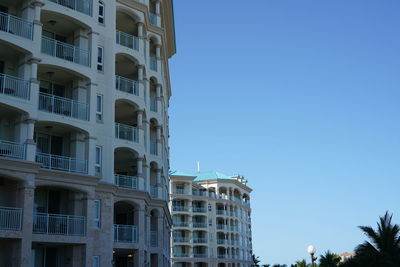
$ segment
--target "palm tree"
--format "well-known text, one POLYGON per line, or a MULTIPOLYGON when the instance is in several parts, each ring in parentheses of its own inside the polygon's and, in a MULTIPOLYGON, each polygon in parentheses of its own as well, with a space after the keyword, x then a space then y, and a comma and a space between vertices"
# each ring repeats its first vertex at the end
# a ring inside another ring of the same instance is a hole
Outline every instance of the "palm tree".
POLYGON ((307 267, 307 265, 306 260, 301 260, 303 261, 296 261, 296 262, 295 266, 298 267, 307 267))
POLYGON ((372 227, 366 226, 361 226, 359 227, 367 236, 370 240, 363 243, 356 247, 355 253, 355 257, 344 264, 343 266, 368 267, 396 267, 400 266, 400 227, 396 224, 392 224, 392 216, 387 211, 384 216, 379 218, 381 219, 377 224, 378 227, 376 231, 372 227))
POLYGON ((339 266, 339 265, 341 258, 337 255, 333 253, 332 253, 328 250, 325 254, 320 256, 320 267, 335 267, 339 266))
POLYGON ((259 256, 257 256, 254 254, 252 254, 252 256, 253 266, 258 267, 260 262, 259 256))

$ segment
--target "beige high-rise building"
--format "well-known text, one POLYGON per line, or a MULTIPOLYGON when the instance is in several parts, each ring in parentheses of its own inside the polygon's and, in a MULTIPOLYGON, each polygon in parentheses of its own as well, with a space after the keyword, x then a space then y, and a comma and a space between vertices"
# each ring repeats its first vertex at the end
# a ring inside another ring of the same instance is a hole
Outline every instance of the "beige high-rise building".
POLYGON ((175 52, 175 41, 172 0, 0 0, 0 267, 99 267, 170 266, 170 230, 172 222, 168 206, 169 188, 168 107, 171 94, 168 60, 175 52))
POLYGON ((200 172, 192 175, 180 172, 174 172, 170 174, 171 184, 171 194, 170 207, 173 221, 172 244, 172 267, 252 267, 252 246, 251 221, 250 194, 252 190, 247 185, 247 180, 241 175, 228 176, 218 172, 200 172))

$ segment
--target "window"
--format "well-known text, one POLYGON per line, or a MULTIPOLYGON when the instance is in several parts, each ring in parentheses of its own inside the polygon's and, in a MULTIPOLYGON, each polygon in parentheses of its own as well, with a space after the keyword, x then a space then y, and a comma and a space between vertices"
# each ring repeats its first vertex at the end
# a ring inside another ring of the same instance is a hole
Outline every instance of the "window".
POLYGON ((212 219, 209 219, 209 226, 212 226, 212 219))
POLYGON ((98 17, 98 22, 102 24, 104 24, 105 7, 103 2, 101 1, 99 1, 98 17))
POLYGON ((95 172, 97 173, 101 173, 102 153, 102 147, 100 146, 96 146, 95 163, 95 172))
POLYGON ((102 109, 103 105, 103 96, 101 95, 97 95, 96 106, 96 120, 98 121, 102 121, 103 119, 103 113, 102 109))
POLYGON ((103 52, 104 48, 100 46, 98 48, 97 68, 98 71, 103 71, 103 62, 104 50, 103 52))
POLYGON ((94 200, 94 212, 93 227, 99 229, 100 229, 100 225, 101 211, 101 204, 100 200, 94 200))
POLYGON ((211 211, 212 209, 212 205, 210 204, 208 204, 208 211, 211 211))
POLYGON ((100 267, 100 256, 93 256, 92 266, 95 267, 100 267))

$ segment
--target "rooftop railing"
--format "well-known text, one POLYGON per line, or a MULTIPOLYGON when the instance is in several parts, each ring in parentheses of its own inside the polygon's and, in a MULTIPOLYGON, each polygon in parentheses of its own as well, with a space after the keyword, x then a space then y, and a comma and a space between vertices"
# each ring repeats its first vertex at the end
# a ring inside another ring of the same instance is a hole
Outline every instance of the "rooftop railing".
POLYGON ((137 226, 133 225, 122 225, 114 224, 114 242, 131 243, 137 243, 137 237, 138 233, 137 230, 137 226))
POLYGON ((7 32, 27 39, 32 40, 33 36, 33 23, 15 16, 10 15, 6 13, 0 12, 0 31, 7 32))
POLYGON ((0 140, 0 156, 4 157, 20 159, 25 159, 25 145, 8 141, 2 140, 0 140))
POLYGON ((125 47, 129 48, 133 50, 139 51, 139 41, 138 37, 134 36, 118 30, 116 30, 116 43, 125 47))
POLYGON ((2 94, 28 100, 30 97, 30 82, 27 80, 22 79, 8 75, 0 73, 0 94, 2 94))
POLYGON ((134 189, 138 190, 138 177, 125 175, 116 174, 114 175, 115 183, 116 185, 123 188, 134 189))
POLYGON ((39 110, 60 115, 88 121, 89 119, 89 105, 85 103, 80 102, 71 99, 44 93, 39 93, 39 110))
POLYGON ((58 170, 76 173, 80 173, 87 174, 87 160, 68 157, 51 154, 41 153, 36 153, 36 162, 43 163, 42 167, 48 169, 58 170))
POLYGON ((83 66, 90 67, 90 52, 82 49, 76 46, 69 44, 44 36, 42 36, 42 47, 41 49, 42 53, 55 57, 75 63, 83 66))
POLYGON ((115 123, 115 137, 118 139, 126 140, 130 141, 137 142, 139 141, 139 137, 138 128, 133 126, 117 123, 115 123))
POLYGON ((92 16, 92 12, 93 4, 91 0, 47 0, 49 1, 58 4, 87 15, 92 16))
POLYGON ((120 76, 116 75, 116 90, 139 96, 139 84, 137 81, 133 80, 120 76))
POLYGON ((78 216, 57 214, 40 213, 36 213, 34 216, 33 229, 33 233, 40 234, 56 235, 77 236, 86 236, 86 217, 82 216, 78 216))
POLYGON ((6 207, 0 207, 0 230, 8 230, 17 231, 21 230, 22 220, 22 209, 20 208, 6 207))

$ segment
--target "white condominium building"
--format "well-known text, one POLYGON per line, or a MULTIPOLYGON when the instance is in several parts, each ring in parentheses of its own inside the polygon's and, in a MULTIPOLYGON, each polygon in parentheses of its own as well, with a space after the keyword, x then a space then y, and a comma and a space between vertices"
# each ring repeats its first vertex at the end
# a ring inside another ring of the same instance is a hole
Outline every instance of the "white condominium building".
POLYGON ((170 230, 172 222, 168 206, 169 188, 168 107, 171 94, 168 60, 175 52, 175 41, 172 0, 0 0, 0 266, 45 267, 115 267, 170 266, 170 230))
POLYGON ((228 176, 218 172, 200 172, 192 175, 179 172, 170 173, 171 185, 170 191, 171 195, 170 206, 173 221, 172 246, 172 267, 252 267, 252 248, 251 223, 250 194, 252 190, 247 185, 247 181, 243 176, 237 175, 228 176))

